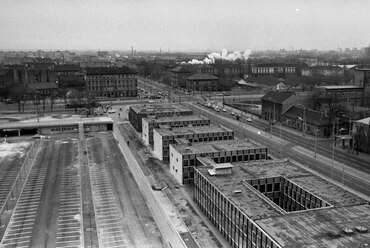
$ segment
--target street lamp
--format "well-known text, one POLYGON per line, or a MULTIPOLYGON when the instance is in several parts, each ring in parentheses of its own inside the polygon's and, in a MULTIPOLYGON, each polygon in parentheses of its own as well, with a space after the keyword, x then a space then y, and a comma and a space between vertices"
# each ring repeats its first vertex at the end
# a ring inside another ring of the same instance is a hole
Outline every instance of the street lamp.
MULTIPOLYGON (((331 171, 331 178, 332 178, 334 163, 334 153, 335 143, 339 141, 342 141, 343 139, 342 137, 341 139, 335 140, 334 141, 332 145, 332 156, 331 171)), ((343 175, 344 173, 344 164, 343 166, 343 175)))
MULTIPOLYGON (((273 114, 274 118, 273 119, 275 123, 275 111, 276 113, 275 109, 276 111, 275 106, 275 99, 272 99, 270 96, 268 99, 273 101, 274 105, 273 104, 274 108, 273 106, 274 112, 274 116, 273 114)), ((270 127, 270 140, 272 137, 272 127, 271 116, 269 117, 270 127)))
MULTIPOLYGON (((317 155, 317 145, 318 133, 320 130, 321 129, 317 129, 316 132, 315 147, 314 155, 315 159, 317 155)), ((319 125, 321 125, 322 115, 323 117, 323 112, 321 112, 320 121, 319 120, 319 125)))
POLYGON ((351 116, 343 115, 341 116, 344 117, 350 118, 348 119, 350 120, 348 130, 349 128, 348 132, 349 131, 348 133, 352 140, 352 146, 351 148, 349 144, 349 150, 353 150, 353 142, 352 131, 351 126, 352 120, 351 116))
POLYGON ((302 136, 305 137, 306 125, 306 107, 300 104, 297 104, 297 106, 299 106, 303 107, 304 111, 303 113, 302 128, 302 136))

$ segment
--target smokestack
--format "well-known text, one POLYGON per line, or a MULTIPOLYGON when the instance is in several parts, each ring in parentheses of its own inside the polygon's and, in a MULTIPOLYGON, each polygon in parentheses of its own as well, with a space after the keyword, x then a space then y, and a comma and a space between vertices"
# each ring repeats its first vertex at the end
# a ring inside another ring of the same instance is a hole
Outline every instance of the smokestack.
POLYGON ((134 54, 133 45, 131 48, 131 54, 133 55, 134 54))

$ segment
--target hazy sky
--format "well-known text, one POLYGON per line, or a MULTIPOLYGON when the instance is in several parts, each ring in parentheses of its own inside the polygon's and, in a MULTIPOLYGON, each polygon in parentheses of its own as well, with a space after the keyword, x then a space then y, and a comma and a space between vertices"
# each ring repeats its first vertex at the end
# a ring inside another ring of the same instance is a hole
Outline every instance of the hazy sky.
POLYGON ((231 50, 258 50, 283 48, 288 49, 330 49, 368 46, 370 42, 370 0, 204 0, 0 0, 0 49, 60 49, 72 49, 129 50, 133 45, 136 50, 186 50, 196 50, 219 51, 224 48, 231 50))

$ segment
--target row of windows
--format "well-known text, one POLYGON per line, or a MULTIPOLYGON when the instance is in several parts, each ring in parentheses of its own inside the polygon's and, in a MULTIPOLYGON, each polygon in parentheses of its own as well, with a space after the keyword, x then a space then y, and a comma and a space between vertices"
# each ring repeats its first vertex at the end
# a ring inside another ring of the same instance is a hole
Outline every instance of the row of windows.
POLYGON ((87 75, 86 78, 89 79, 118 79, 116 78, 120 79, 125 78, 123 79, 128 78, 135 78, 136 80, 137 76, 136 75, 128 74, 120 74, 118 75, 87 75))
MULTIPOLYGON (((214 159, 216 158, 228 156, 238 156, 238 159, 236 159, 240 161, 245 160, 249 157, 245 157, 243 160, 243 156, 251 154, 263 154, 267 155, 267 148, 263 148, 259 149, 250 149, 233 151, 229 151, 213 152, 199 154, 199 156, 205 157, 208 156, 214 159)), ((183 155, 183 159, 195 158, 198 155, 194 154, 191 154, 187 155, 183 155)))
POLYGON ((218 229, 234 247, 248 248, 251 247, 255 248, 259 247, 270 248, 280 247, 269 237, 251 220, 246 216, 235 206, 227 199, 210 183, 201 174, 196 171, 195 173, 194 186, 194 200, 206 214, 210 218, 212 222, 218 229))

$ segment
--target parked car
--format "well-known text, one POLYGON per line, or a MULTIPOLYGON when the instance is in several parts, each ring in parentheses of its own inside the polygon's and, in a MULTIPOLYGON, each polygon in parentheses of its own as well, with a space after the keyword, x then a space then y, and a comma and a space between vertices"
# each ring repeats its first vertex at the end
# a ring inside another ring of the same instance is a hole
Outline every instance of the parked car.
POLYGON ((106 112, 110 114, 112 113, 116 113, 116 110, 115 109, 111 109, 106 112))
POLYGON ((252 122, 252 119, 250 118, 245 119, 248 121, 246 122, 252 122))

